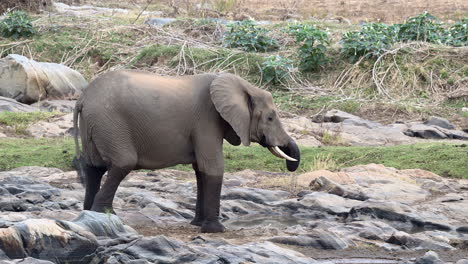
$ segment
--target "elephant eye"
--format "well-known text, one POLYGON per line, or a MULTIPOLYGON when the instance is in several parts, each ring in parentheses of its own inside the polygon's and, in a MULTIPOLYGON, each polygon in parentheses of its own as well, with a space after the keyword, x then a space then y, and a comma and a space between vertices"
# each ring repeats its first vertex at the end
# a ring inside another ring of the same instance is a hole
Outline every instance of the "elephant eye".
POLYGON ((268 121, 273 121, 273 117, 268 117, 268 121))

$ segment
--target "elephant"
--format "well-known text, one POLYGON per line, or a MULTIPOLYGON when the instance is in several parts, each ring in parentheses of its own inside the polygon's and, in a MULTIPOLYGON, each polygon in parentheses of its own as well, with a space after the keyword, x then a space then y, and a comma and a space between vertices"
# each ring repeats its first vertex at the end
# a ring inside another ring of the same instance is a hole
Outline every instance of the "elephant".
POLYGON ((269 149, 273 155, 285 159, 288 171, 296 171, 300 162, 300 151, 296 143, 285 131, 278 116, 278 111, 269 92, 254 86, 242 78, 230 73, 210 73, 187 76, 167 77, 136 70, 120 70, 104 73, 93 80, 83 92, 76 104, 73 116, 73 125, 76 132, 74 138, 76 149, 75 165, 85 187, 84 210, 114 213, 112 203, 119 184, 134 169, 161 169, 180 164, 192 164, 196 177, 197 195, 195 216, 191 224, 201 227, 201 232, 207 233, 224 232, 225 228, 219 221, 220 198, 224 169, 223 144, 225 140, 235 146, 242 144, 248 147, 253 141, 269 149), (107 177, 101 188, 101 179, 107 170, 107 177))

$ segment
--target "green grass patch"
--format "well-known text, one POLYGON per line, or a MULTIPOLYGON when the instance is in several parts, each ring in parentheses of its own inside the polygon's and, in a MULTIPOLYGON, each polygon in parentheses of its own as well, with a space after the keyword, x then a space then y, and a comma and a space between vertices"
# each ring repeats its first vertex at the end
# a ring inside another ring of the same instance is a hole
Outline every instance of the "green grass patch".
POLYGON ((40 139, 28 138, 23 139, 0 139, 0 170, 8 170, 23 166, 35 166, 54 167, 66 170, 72 170, 72 160, 75 155, 74 150, 74 145, 72 139, 68 138, 53 139, 47 138, 40 139))
POLYGON ((0 125, 4 125, 12 127, 15 133, 20 134, 26 134, 26 128, 31 124, 40 121, 49 119, 49 118, 58 114, 57 112, 44 112, 40 111, 36 112, 9 112, 5 111, 0 113, 0 125))
MULTIPOLYGON (((325 156, 327 165, 333 163, 332 167, 337 169, 357 165, 376 163, 399 169, 412 169, 416 168, 428 170, 445 177, 468 178, 466 167, 468 163, 468 148, 466 144, 435 143, 428 143, 424 144, 406 145, 383 147, 301 147, 302 157, 298 173, 306 172, 324 166, 316 162, 322 162, 325 156)), ((0 170, 7 170, 22 166, 38 166, 55 167, 67 170, 72 170, 72 160, 74 156, 74 145, 71 138, 55 139, 38 139, 28 138, 26 139, 0 139, 0 170)), ((257 145, 249 147, 236 147, 226 144, 224 148, 225 166, 227 172, 233 172, 247 169, 273 171, 282 172, 286 171, 284 161, 273 156, 265 149, 257 145)), ((191 166, 185 165, 179 165, 174 169, 191 170, 191 166)))

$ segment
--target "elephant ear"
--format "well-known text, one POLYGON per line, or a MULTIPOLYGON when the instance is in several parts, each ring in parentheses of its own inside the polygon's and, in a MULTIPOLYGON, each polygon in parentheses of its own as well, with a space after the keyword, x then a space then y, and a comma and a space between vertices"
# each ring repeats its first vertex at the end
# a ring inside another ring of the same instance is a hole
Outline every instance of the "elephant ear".
POLYGON ((210 95, 216 109, 224 120, 228 122, 240 139, 243 145, 249 146, 251 142, 250 137, 251 111, 250 112, 251 104, 250 97, 247 92, 246 81, 232 74, 221 74, 212 81, 210 88, 210 95))

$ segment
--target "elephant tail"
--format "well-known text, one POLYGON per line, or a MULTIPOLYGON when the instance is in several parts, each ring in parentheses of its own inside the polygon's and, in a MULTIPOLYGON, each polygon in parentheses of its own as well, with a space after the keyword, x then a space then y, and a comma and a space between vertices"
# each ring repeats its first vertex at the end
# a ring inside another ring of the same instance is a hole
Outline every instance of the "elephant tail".
POLYGON ((78 125, 78 119, 83 107, 82 101, 81 97, 76 103, 73 114, 73 125, 74 137, 75 147, 76 157, 73 159, 73 163, 75 168, 76 169, 78 174, 79 180, 83 186, 85 183, 85 175, 84 168, 83 157, 81 154, 80 146, 78 137, 80 133, 78 125))
POLYGON ((73 123, 74 137, 76 156, 76 158, 79 159, 81 155, 80 147, 78 138, 79 134, 79 130, 78 123, 79 114, 81 113, 83 105, 81 100, 78 100, 76 103, 73 114, 73 123))

